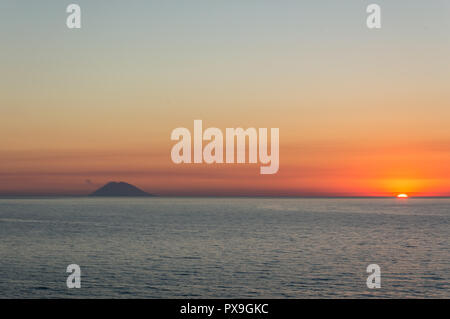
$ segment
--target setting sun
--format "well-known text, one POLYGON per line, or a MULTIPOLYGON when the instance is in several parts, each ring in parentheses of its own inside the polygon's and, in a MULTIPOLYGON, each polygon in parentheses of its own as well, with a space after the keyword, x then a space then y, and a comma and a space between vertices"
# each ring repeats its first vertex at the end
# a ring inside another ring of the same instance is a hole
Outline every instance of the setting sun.
POLYGON ((398 197, 396 198, 406 198, 410 197, 406 194, 400 194, 396 196, 398 197))

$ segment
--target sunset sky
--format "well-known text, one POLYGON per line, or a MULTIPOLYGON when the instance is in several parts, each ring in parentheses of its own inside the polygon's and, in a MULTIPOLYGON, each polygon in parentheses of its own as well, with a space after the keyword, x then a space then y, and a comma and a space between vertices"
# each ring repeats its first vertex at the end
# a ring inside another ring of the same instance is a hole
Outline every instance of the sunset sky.
POLYGON ((264 1, 211 0, 173 1, 46 1, 2 0, 0 4, 0 194, 87 194, 109 181, 127 181, 151 193, 166 195, 390 196, 402 192, 418 196, 450 196, 450 0, 420 1, 264 1), (260 164, 172 164, 170 151, 175 142, 170 140, 171 131, 179 126, 192 130, 195 119, 202 119, 204 127, 280 128, 280 169, 276 175, 259 175, 260 164), (66 26, 66 5, 77 2, 82 8, 82 29, 70 31, 66 26), (366 5, 377 2, 382 8, 382 30, 369 30, 366 26, 366 5))

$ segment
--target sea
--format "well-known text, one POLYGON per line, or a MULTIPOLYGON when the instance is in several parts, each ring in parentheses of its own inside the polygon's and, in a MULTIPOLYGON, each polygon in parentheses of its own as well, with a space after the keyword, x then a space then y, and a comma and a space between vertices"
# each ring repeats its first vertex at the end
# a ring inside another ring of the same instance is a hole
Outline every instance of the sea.
POLYGON ((0 298, 450 298, 450 199, 340 198, 185 198, 163 197, 139 198, 104 198, 75 197, 71 198, 0 198, 0 298), (66 270, 71 263, 80 267, 80 288, 68 288, 67 280, 71 273, 66 270), (369 288, 367 267, 373 264, 379 265, 380 288, 369 288))

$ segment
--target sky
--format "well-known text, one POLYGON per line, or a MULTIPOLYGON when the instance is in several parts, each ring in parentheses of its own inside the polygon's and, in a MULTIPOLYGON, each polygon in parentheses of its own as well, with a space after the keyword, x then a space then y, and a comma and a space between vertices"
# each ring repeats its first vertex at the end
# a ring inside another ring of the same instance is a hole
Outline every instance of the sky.
POLYGON ((0 4, 0 194, 86 195, 109 181, 126 181, 156 195, 387 196, 403 193, 419 196, 450 196, 450 2, 446 0, 372 1, 235 1, 194 0, 190 1, 120 1, 108 0, 48 1, 2 0, 0 4), (173 129, 183 126, 193 131, 193 122, 201 118, 204 127, 233 128, 280 128, 280 168, 276 175, 259 175, 260 164, 174 164, 169 155, 175 142, 169 138, 173 129), (372 3, 380 4, 382 11, 382 28, 375 30, 366 28, 366 6, 372 3), (66 8, 72 2, 81 6, 82 28, 74 31, 66 27, 66 8))

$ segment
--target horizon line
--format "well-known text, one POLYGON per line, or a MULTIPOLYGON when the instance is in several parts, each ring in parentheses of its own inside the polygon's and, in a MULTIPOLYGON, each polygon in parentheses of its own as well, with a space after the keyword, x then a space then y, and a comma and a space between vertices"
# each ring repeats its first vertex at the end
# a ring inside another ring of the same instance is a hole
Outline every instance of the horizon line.
MULTIPOLYGON (((0 194, 0 199, 15 198, 92 198, 150 198, 159 197, 163 198, 168 197, 191 198, 293 198, 291 199, 300 198, 308 198, 315 199, 313 198, 334 199, 332 198, 341 199, 359 199, 373 199, 398 198, 394 195, 391 196, 387 195, 382 196, 356 195, 204 195, 200 194, 194 195, 172 194, 151 194, 151 196, 93 196, 90 194, 0 194)), ((450 195, 436 196, 429 195, 417 196, 410 195, 407 199, 429 199, 450 198, 450 195)))

